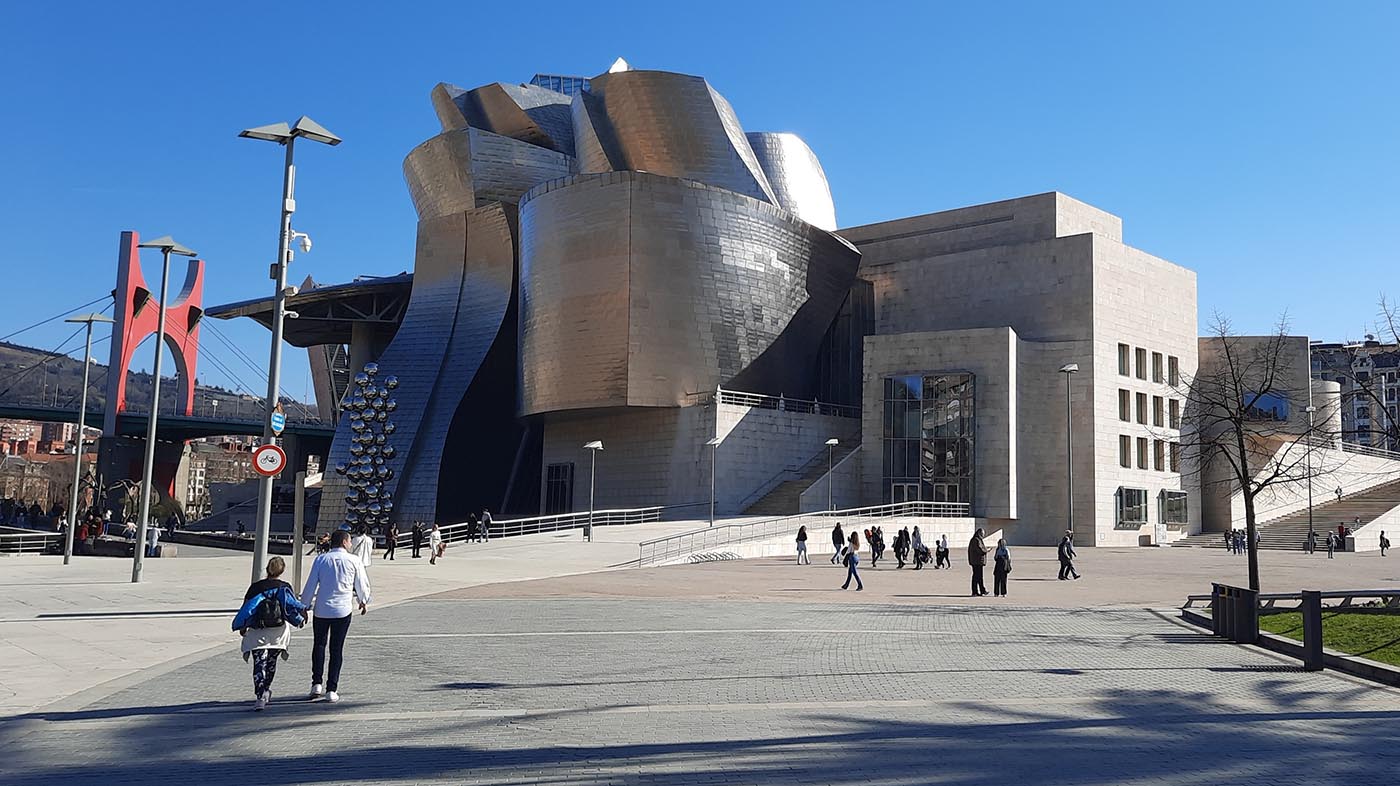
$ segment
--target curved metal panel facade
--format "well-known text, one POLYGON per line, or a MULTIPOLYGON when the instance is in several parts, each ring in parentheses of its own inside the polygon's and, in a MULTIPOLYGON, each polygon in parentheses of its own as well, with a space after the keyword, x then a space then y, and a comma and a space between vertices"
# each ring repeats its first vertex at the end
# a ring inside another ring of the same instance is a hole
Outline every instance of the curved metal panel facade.
POLYGON ((775 195, 778 204, 814 226, 833 232, 837 227, 834 206, 828 182, 819 160, 807 144, 795 134, 783 132, 753 132, 745 135, 775 195))
POLYGON ((538 183, 570 175, 574 168, 573 159, 567 155, 473 127, 442 133, 415 148, 404 161, 404 177, 421 221, 473 209, 476 205, 496 201, 515 204, 522 194, 538 183))
POLYGON ((420 220, 425 220, 473 209, 475 205, 475 192, 473 187, 470 136, 466 129, 442 133, 414 148, 404 160, 403 173, 410 196, 420 220))
MULTIPOLYGON (((697 181, 772 203, 775 198, 728 102, 714 92, 703 78, 659 71, 624 71, 600 75, 591 81, 591 95, 602 111, 584 113, 584 118, 592 120, 592 131, 607 151, 610 138, 616 144, 617 156, 607 155, 611 169, 642 171, 697 181)), ((589 155, 581 172, 601 172, 599 156, 589 155)), ((575 138, 587 132, 575 127, 575 138)), ((575 123, 580 122, 580 112, 574 111, 575 123)))
POLYGON ((850 286, 860 255, 847 243, 769 204, 705 184, 637 172, 577 176, 544 184, 527 194, 521 206, 521 415, 572 409, 626 406, 679 406, 739 377, 796 383, 811 375, 816 349, 850 286), (801 351, 770 352, 775 345, 801 351))
MULTIPOLYGON (((492 344, 501 332, 514 285, 514 209, 495 202, 481 209, 420 221, 411 303, 398 333, 377 362, 382 376, 397 376, 395 430, 385 443, 394 448, 393 456, 382 464, 395 474, 382 482, 394 501, 396 521, 435 521, 439 473, 445 441, 454 413, 492 344)), ((323 487, 320 521, 339 521, 346 512, 346 478, 328 472, 323 487)), ((348 461, 352 434, 349 418, 339 424, 329 462, 332 467, 348 461)))

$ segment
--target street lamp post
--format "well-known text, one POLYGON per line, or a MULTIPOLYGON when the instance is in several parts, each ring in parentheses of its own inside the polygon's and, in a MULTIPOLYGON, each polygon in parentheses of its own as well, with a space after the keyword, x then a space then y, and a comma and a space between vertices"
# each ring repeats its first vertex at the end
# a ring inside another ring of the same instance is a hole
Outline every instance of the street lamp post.
POLYGON ((156 248, 162 252, 162 271, 159 301, 157 305, 157 329, 154 351, 152 398, 148 421, 143 467, 143 481, 140 487, 137 528, 131 582, 136 583, 141 581, 151 495, 153 488, 153 476, 161 379, 161 361, 165 330, 167 288, 171 254, 189 257, 197 256, 196 252, 176 242, 169 236, 165 236, 138 245, 142 248, 156 248))
POLYGON ((834 510, 833 497, 833 461, 834 449, 839 443, 838 438, 830 438, 825 443, 828 449, 828 471, 827 476, 828 498, 828 511, 834 510))
MULTIPOLYGON (((1311 403, 1304 409, 1308 416, 1308 441, 1305 456, 1308 492, 1308 525, 1309 533, 1308 542, 1310 549, 1315 540, 1313 516, 1313 477, 1311 469, 1311 454, 1314 444, 1314 416, 1317 408, 1311 403)), ((1308 396, 1311 398, 1311 389, 1308 396)))
POLYGON ((594 440, 585 444, 584 448, 590 450, 591 454, 589 499, 589 515, 585 532, 585 539, 591 543, 592 536, 594 513, 594 500, 596 469, 596 456, 598 452, 604 449, 601 441, 594 440))
MULTIPOLYGON (((240 137, 275 142, 285 147, 284 176, 277 258, 269 274, 276 284, 271 328, 272 332, 268 378, 268 392, 265 401, 263 445, 275 444, 277 436, 272 427, 272 416, 279 400, 281 356, 288 290, 287 269, 291 259, 291 244, 295 235, 302 239, 304 251, 310 251, 310 238, 294 233, 291 226, 291 218, 295 210, 294 188, 295 184, 294 143, 298 137, 334 146, 342 140, 304 115, 289 127, 285 122, 248 129, 239 133, 240 137)), ((274 479, 271 475, 260 478, 252 573, 254 582, 261 578, 268 546, 274 479)))
POLYGON ((64 565, 70 564, 77 522, 77 509, 79 502, 84 444, 85 417, 91 359, 92 334, 94 323, 113 323, 113 319, 97 312, 65 319, 71 323, 82 323, 86 325, 86 339, 83 369, 84 369, 77 421, 74 479, 70 501, 67 532, 65 536, 64 565))
POLYGON ((704 443, 711 448, 711 464, 709 520, 709 526, 713 527, 715 522, 715 502, 717 458, 717 448, 723 440, 717 436, 704 443))
POLYGON ((1072 423, 1071 387, 1070 382, 1072 374, 1079 372, 1079 366, 1073 362, 1062 366, 1059 370, 1065 377, 1066 431, 1067 459, 1066 463, 1067 473, 1067 532, 1073 533, 1074 527, 1074 502, 1073 498, 1074 482, 1073 457, 1072 423))

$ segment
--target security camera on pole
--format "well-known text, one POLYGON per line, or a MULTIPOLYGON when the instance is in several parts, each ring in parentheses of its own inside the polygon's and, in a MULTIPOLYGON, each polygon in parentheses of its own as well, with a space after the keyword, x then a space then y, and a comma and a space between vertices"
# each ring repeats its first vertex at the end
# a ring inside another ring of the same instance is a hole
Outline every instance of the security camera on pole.
MULTIPOLYGON (((340 144, 341 139, 304 115, 291 126, 280 123, 240 131, 240 137, 276 142, 285 148, 283 192, 277 261, 271 267, 270 276, 276 283, 272 324, 272 332, 263 445, 275 445, 276 437, 273 421, 279 402, 281 353, 283 340, 284 318, 297 316, 286 310, 286 298, 296 290, 287 286, 287 268, 292 258, 291 243, 299 241, 304 252, 311 249, 310 237, 292 230, 291 217, 295 211, 294 188, 295 184, 294 145, 297 138, 304 138, 333 146, 340 144)), ((261 579, 268 548, 274 475, 264 475, 260 481, 252 572, 253 581, 261 579)))

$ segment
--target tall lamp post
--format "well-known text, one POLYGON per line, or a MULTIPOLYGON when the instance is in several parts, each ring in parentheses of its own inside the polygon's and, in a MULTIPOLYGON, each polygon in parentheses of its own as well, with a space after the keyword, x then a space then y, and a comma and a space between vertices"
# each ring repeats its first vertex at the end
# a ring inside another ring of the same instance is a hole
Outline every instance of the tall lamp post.
POLYGON ((138 245, 142 248, 156 248, 162 252, 162 272, 157 315, 157 329, 154 353, 151 408, 149 413, 143 467, 143 479, 141 487, 131 583, 137 583, 141 581, 151 496, 153 488, 153 474, 161 380, 161 362, 165 331, 167 288, 171 254, 189 257, 197 256, 196 252, 178 243, 169 236, 164 236, 138 245))
POLYGON ((77 421, 74 479, 70 501, 67 532, 65 536, 64 565, 70 564, 77 522, 77 509, 79 501, 84 445, 84 436, 86 407, 91 359, 92 334, 94 323, 113 323, 113 319, 97 312, 65 319, 70 323, 81 323, 86 325, 86 342, 83 368, 84 370, 77 421))
POLYGON ((711 464, 709 520, 709 526, 713 527, 715 522, 716 473, 717 467, 717 448, 723 441, 722 437, 717 436, 704 443, 711 448, 711 464))
MULTIPOLYGON (((1314 444, 1314 416, 1317 408, 1311 403, 1304 409, 1308 416, 1308 441, 1305 456, 1308 492, 1308 525, 1309 533, 1308 542, 1310 549, 1315 540, 1313 516, 1313 477, 1311 469, 1311 454, 1314 444)), ((1311 400, 1311 389, 1308 396, 1311 400)))
POLYGON ((827 476, 828 498, 828 511, 834 510, 833 497, 833 461, 834 449, 839 443, 838 438, 830 438, 825 443, 828 449, 828 471, 827 476))
POLYGON ((1079 366, 1073 362, 1062 366, 1058 371, 1064 375, 1065 383, 1066 425, 1067 467, 1067 532, 1073 533, 1074 528, 1074 502, 1073 498, 1074 482, 1072 429, 1071 376, 1079 371, 1079 366))
MULTIPOLYGON (((275 142, 285 147, 283 194, 281 204, 278 249, 276 261, 271 267, 270 276, 276 283, 271 329, 272 333, 268 377, 268 391, 265 401, 263 445, 275 444, 277 435, 272 426, 272 417, 278 403, 280 384, 280 368, 287 295, 295 293, 287 287, 287 269, 291 259, 291 247, 294 237, 301 240, 303 252, 311 249, 310 237, 292 231, 291 217, 295 210, 294 188, 295 184, 294 144, 299 137, 333 146, 341 142, 340 138, 304 115, 292 125, 280 123, 247 129, 239 133, 239 137, 275 142)), ((274 478, 269 475, 260 479, 252 573, 253 581, 260 579, 268 548, 274 478)))
POLYGON ((591 451, 590 478, 589 501, 589 515, 585 532, 585 539, 591 543, 594 515, 594 499, 596 468, 596 454, 604 449, 601 441, 596 440, 586 443, 583 447, 591 451))

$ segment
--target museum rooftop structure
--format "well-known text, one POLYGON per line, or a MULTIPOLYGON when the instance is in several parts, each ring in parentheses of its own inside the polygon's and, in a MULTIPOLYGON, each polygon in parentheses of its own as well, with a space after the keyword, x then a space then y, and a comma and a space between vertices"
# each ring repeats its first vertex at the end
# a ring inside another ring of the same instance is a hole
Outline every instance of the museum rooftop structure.
MULTIPOLYGON (((344 296, 379 316, 372 329, 352 325, 302 341, 316 356, 322 408, 341 416, 332 450, 319 513, 321 527, 340 521, 454 522, 487 507, 498 517, 588 510, 590 443, 602 442, 594 483, 597 509, 665 506, 670 516, 701 519, 708 513, 712 469, 718 514, 753 516, 921 499, 966 506, 959 528, 984 522, 1024 543, 1053 543, 1066 528, 1066 439, 1073 439, 1076 537, 1083 545, 1163 542, 1199 528, 1199 503, 1180 470, 1178 381, 1196 369, 1196 286, 1194 273, 1123 244, 1119 218, 1055 192, 842 230, 817 154, 793 133, 746 132, 728 101, 702 77, 631 68, 619 60, 608 73, 588 78, 541 75, 524 84, 494 83, 468 90, 441 83, 430 94, 442 131, 407 154, 403 172, 419 221, 413 275, 302 292, 325 309, 344 296), (375 381, 393 377, 396 408, 387 413, 375 381), (1066 423, 1066 364, 1078 364, 1069 381, 1071 415, 1066 423), (368 365, 378 376, 347 384, 368 365)), ((258 306, 241 304, 237 314, 256 317, 258 306)))

